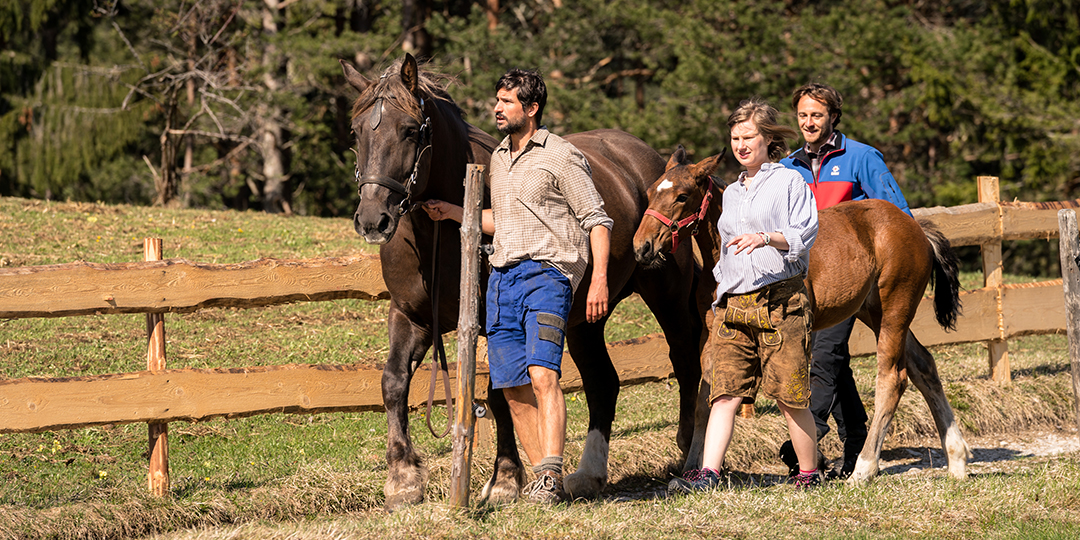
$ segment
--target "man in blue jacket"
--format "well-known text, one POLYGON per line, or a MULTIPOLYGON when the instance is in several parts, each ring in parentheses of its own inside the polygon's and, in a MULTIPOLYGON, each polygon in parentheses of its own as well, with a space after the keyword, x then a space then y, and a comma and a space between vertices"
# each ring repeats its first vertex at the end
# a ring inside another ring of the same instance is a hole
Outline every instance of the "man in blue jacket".
MULTIPOLYGON (((887 167, 880 152, 868 145, 851 140, 836 130, 842 115, 843 98, 838 91, 827 85, 812 83, 799 88, 793 93, 792 104, 806 145, 779 162, 801 173, 814 193, 818 211, 845 201, 872 198, 890 201, 906 213, 912 215, 903 194, 887 167)), ((867 435, 867 416, 852 375, 848 342, 856 319, 852 317, 835 326, 813 333, 811 373, 811 411, 814 415, 820 441, 829 431, 828 420, 831 413, 836 422, 838 435, 844 446, 844 459, 841 468, 830 472, 830 476, 845 478, 851 474, 867 435)), ((790 441, 781 446, 780 458, 797 472, 798 466, 790 441)))

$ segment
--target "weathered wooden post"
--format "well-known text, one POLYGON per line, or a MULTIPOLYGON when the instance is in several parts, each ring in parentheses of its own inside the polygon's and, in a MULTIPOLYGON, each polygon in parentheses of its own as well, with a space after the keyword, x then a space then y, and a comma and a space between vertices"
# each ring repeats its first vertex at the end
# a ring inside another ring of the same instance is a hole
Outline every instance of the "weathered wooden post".
POLYGON ((451 488, 451 506, 468 507, 469 501, 471 464, 475 418, 473 403, 475 391, 475 378, 477 343, 480 330, 479 315, 480 289, 479 285, 480 261, 481 223, 484 165, 469 164, 466 170, 461 239, 462 250, 458 342, 457 397, 452 443, 451 488))
MULTIPOLYGON (((1006 385, 1011 384, 1011 371, 1008 350, 1008 341, 1004 338, 1005 330, 1003 311, 1004 282, 1003 277, 1002 232, 1002 211, 999 204, 997 212, 996 238, 989 242, 981 245, 984 287, 996 290, 998 337, 987 342, 990 377, 996 382, 1006 385)), ((999 178, 990 176, 981 176, 977 178, 978 184, 978 198, 980 203, 988 202, 996 204, 1000 202, 999 178)))
POLYGON ((1074 393, 1074 409, 1077 418, 1078 434, 1080 434, 1080 233, 1078 229, 1076 211, 1071 209, 1058 210, 1059 232, 1059 253, 1063 285, 1067 332, 1069 344, 1069 355, 1071 362, 1072 385, 1074 393))
MULTIPOLYGON (((148 422, 149 462, 148 485, 151 494, 162 497, 168 494, 170 482, 168 464, 168 424, 164 422, 148 422)), ((166 369, 166 360, 164 326, 164 313, 146 313, 148 341, 147 370, 153 372, 166 369)), ((162 261, 162 239, 145 238, 144 243, 144 260, 149 261, 162 261)))

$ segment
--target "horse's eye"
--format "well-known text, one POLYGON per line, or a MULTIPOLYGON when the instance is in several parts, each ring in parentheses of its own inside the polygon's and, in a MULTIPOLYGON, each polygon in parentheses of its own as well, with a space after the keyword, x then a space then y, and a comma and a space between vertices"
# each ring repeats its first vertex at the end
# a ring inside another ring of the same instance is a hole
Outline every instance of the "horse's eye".
POLYGON ((688 195, 684 194, 682 194, 677 197, 676 202, 681 203, 685 203, 688 199, 688 195))

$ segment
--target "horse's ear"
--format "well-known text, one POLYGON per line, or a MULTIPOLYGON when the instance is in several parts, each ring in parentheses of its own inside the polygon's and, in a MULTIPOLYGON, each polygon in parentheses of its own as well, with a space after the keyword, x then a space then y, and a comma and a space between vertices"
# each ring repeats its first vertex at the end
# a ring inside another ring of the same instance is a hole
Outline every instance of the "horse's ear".
POLYGON ((348 83, 362 93, 370 86, 371 82, 358 72, 351 63, 343 59, 338 59, 342 66, 345 78, 348 83))
POLYGON ((714 173, 719 166, 721 160, 726 150, 724 148, 719 154, 706 158, 691 166, 690 170, 694 178, 702 181, 714 173))
POLYGON ((683 145, 679 144, 674 153, 670 157, 665 168, 665 171, 670 170, 677 166, 685 164, 687 157, 686 151, 683 145))
POLYGON ((401 81, 412 94, 416 95, 418 84, 418 68, 416 60, 410 53, 406 53, 401 67, 400 74, 401 81))

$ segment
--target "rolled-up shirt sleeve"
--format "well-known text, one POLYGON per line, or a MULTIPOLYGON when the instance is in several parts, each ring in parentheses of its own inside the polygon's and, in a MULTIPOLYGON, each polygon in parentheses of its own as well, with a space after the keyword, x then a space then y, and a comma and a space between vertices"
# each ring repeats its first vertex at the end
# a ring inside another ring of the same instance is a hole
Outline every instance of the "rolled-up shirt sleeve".
POLYGON ((791 262, 799 260, 813 245, 816 240, 818 228, 818 215, 815 201, 811 190, 806 182, 791 182, 789 186, 789 202, 790 218, 787 226, 782 228, 781 232, 790 247, 784 255, 786 261, 791 262))
POLYGON ((566 200, 568 205, 585 232, 591 231, 593 227, 600 225, 612 230, 614 222, 605 212, 603 198, 596 189, 592 179, 591 169, 584 155, 575 148, 571 153, 571 159, 567 159, 560 175, 556 175, 559 180, 559 188, 566 200))

